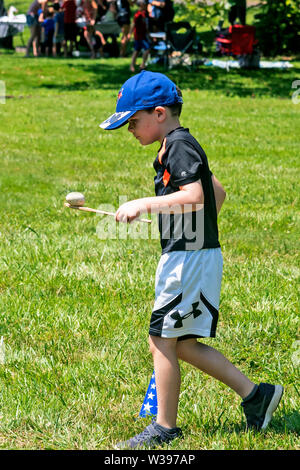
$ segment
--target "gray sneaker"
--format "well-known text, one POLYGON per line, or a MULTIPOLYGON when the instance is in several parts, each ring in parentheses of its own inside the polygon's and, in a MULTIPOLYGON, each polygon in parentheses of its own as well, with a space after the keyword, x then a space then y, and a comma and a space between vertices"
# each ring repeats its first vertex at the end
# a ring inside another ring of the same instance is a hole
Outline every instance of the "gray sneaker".
POLYGON ((247 397, 242 401, 241 406, 243 407, 247 422, 247 429, 263 430, 266 429, 271 420, 272 416, 279 404, 283 393, 283 387, 280 385, 273 385, 266 383, 260 383, 258 386, 256 385, 248 397, 247 397))
POLYGON ((162 426, 158 424, 153 420, 151 424, 146 427, 144 431, 130 439, 126 441, 119 443, 115 445, 115 449, 130 449, 153 448, 164 443, 169 443, 174 439, 178 437, 182 437, 182 433, 181 429, 177 427, 169 429, 162 426))

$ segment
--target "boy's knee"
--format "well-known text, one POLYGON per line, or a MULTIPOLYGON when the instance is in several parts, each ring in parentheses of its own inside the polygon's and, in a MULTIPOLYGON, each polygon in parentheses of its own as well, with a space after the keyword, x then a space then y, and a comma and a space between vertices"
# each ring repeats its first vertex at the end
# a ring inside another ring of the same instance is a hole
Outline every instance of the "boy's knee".
POLYGON ((152 355, 153 356, 158 353, 160 353, 164 355, 168 354, 168 352, 175 351, 176 349, 177 338, 163 338, 158 336, 154 336, 150 335, 148 340, 149 342, 149 348, 152 355))
POLYGON ((150 335, 149 334, 148 340, 150 353, 151 353, 153 356, 156 350, 155 341, 154 341, 152 336, 150 335))
POLYGON ((187 340, 178 341, 177 344, 177 350, 176 348, 178 358, 184 360, 191 349, 195 347, 195 346, 199 348, 200 345, 200 348, 202 343, 198 342, 197 339, 185 339, 187 340))

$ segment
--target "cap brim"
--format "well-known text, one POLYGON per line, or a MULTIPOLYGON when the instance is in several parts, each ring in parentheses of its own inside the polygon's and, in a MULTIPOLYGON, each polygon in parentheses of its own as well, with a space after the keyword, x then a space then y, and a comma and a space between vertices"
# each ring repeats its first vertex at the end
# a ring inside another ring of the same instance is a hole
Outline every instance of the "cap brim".
POLYGON ((121 127, 127 123, 129 118, 134 114, 136 113, 136 110, 132 111, 117 112, 112 115, 98 126, 102 128, 102 129, 109 130, 116 129, 121 127))

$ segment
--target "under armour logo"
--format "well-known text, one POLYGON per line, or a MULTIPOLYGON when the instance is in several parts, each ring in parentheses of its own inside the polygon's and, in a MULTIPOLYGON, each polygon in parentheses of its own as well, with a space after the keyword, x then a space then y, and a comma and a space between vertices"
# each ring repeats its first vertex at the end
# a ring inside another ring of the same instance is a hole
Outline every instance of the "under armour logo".
POLYGON ((199 302, 195 302, 197 303, 193 303, 192 306, 193 310, 181 317, 178 311, 176 311, 169 316, 176 321, 174 325, 174 328, 181 328, 183 325, 183 321, 191 315, 193 315, 195 319, 196 318, 202 314, 202 311, 199 309, 197 309, 199 302))

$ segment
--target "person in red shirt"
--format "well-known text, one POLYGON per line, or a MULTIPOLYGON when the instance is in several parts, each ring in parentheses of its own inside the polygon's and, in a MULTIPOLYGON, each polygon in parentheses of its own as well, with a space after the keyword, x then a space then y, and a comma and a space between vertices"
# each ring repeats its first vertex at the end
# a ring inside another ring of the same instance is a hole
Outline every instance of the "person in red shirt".
POLYGON ((76 4, 75 0, 64 0, 62 7, 62 9, 64 12, 64 56, 72 55, 73 48, 76 42, 77 29, 76 20, 76 4))
POLYGON ((134 34, 134 50, 131 61, 130 70, 131 72, 135 72, 136 61, 140 51, 143 50, 142 62, 140 66, 141 70, 146 68, 146 63, 150 50, 150 44, 147 37, 148 33, 147 18, 147 4, 145 0, 138 0, 137 3, 138 7, 138 11, 134 15, 133 21, 129 35, 134 34))

